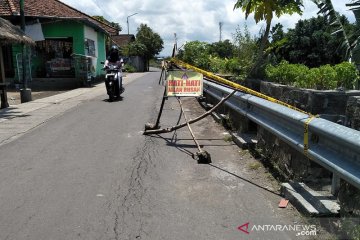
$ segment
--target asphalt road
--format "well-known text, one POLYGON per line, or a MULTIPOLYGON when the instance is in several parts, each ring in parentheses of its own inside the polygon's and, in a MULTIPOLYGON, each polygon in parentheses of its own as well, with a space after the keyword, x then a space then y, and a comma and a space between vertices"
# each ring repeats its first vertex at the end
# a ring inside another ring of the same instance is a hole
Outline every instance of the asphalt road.
MULTIPOLYGON (((224 141, 224 130, 209 117, 193 126, 195 133, 199 138, 201 144, 212 156, 212 165, 199 164, 190 156, 197 151, 186 128, 179 130, 175 133, 152 136, 142 136, 145 122, 155 122, 163 90, 157 83, 161 72, 152 72, 126 85, 126 91, 122 100, 110 103, 106 101, 106 95, 98 95, 77 105, 9 143, 0 146, 0 239, 64 240, 81 239, 217 239, 294 239, 297 231, 251 231, 251 225, 292 225, 301 223, 301 218, 293 208, 278 209, 277 204, 281 198, 277 193, 276 185, 268 178, 263 179, 259 172, 248 168, 249 162, 254 161, 246 152, 242 152, 230 142, 224 141), (249 234, 238 230, 238 226, 249 223, 249 234)), ((179 105, 173 97, 166 102, 161 124, 166 127, 176 124, 180 118, 179 105)), ((184 106, 189 117, 194 117, 204 112, 193 99, 184 99, 184 106)))

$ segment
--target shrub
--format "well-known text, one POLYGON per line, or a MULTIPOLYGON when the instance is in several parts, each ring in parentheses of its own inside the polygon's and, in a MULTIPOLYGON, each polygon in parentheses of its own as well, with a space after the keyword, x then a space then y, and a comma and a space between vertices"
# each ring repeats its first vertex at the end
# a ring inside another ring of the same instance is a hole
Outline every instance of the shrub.
POLYGON ((305 81, 306 77, 306 75, 309 70, 305 65, 297 64, 290 64, 286 61, 283 61, 277 66, 268 65, 265 69, 266 76, 272 81, 283 84, 290 85, 295 85, 296 82, 301 82, 305 81))
POLYGON ((192 41, 185 44, 181 55, 180 55, 182 60, 188 63, 205 70, 209 70, 210 66, 210 61, 208 52, 209 44, 205 42, 196 41, 192 41))
POLYGON ((332 89, 336 88, 337 84, 336 80, 337 76, 336 72, 334 68, 328 64, 326 65, 321 66, 317 69, 320 70, 317 72, 318 74, 315 79, 316 90, 317 89, 324 90, 328 89, 332 89))
POLYGON ((226 71, 233 73, 237 75, 240 75, 242 71, 241 65, 239 59, 237 58, 233 58, 229 59, 226 63, 225 67, 226 71))
POLYGON ((225 68, 227 60, 226 59, 222 59, 218 57, 211 57, 211 55, 209 59, 210 61, 210 71, 216 73, 226 73, 226 68, 225 68))
POLYGON ((271 65, 267 65, 265 71, 267 78, 271 81, 283 84, 290 85, 303 88, 311 88, 323 90, 330 89, 334 89, 339 86, 344 87, 347 89, 353 89, 356 82, 358 78, 358 72, 353 64, 345 62, 337 65, 333 67, 329 65, 325 65, 318 68, 312 68, 310 69, 304 65, 298 64, 290 64, 286 61, 282 61, 279 65, 275 66, 271 65))
POLYGON ((358 78, 359 78, 358 73, 358 72, 355 65, 351 63, 347 62, 344 62, 339 64, 334 67, 337 74, 337 81, 338 87, 343 87, 347 89, 354 89, 355 84, 358 78))
POLYGON ((305 73, 304 71, 304 76, 298 79, 298 81, 296 81, 294 85, 297 87, 304 88, 310 88, 315 89, 316 87, 316 82, 315 80, 319 74, 319 69, 317 68, 310 68, 312 69, 308 69, 305 73))
POLYGON ((130 64, 128 64, 128 63, 124 65, 123 70, 123 71, 131 73, 136 72, 136 68, 130 64))

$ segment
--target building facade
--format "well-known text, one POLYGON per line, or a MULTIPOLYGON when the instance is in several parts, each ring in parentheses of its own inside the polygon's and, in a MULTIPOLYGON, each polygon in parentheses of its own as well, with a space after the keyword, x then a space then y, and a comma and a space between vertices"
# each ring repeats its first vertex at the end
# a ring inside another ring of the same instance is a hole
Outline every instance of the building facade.
MULTIPOLYGON (((106 57, 106 38, 118 34, 118 30, 115 28, 73 8, 57 0, 26 0, 24 9, 26 26, 25 31, 36 43, 35 45, 25 51, 20 44, 15 44, 3 47, 3 55, 5 66, 5 77, 16 83, 22 82, 21 74, 22 58, 23 51, 26 57, 24 66, 26 67, 27 76, 31 78, 74 78, 74 82, 78 78, 84 77, 89 72, 94 76, 98 76, 102 74, 101 70, 102 66, 101 61, 104 61, 106 57)), ((20 25, 20 10, 19 1, 11 0, 0 1, 0 16, 10 21, 15 25, 20 25)))

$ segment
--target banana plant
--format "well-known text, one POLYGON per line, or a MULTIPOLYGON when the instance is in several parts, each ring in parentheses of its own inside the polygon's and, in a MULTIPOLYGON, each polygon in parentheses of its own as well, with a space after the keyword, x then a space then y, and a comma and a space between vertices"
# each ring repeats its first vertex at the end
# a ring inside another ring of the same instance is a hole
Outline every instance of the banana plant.
MULTIPOLYGON (((358 50, 357 52, 358 43, 360 36, 357 36, 354 41, 351 41, 352 37, 349 33, 347 33, 343 24, 340 17, 339 13, 335 10, 331 0, 311 0, 316 4, 320 10, 319 10, 318 14, 322 14, 326 17, 328 17, 330 21, 332 26, 334 26, 336 30, 332 34, 342 34, 343 38, 343 42, 341 46, 344 50, 345 54, 345 58, 349 60, 350 62, 354 60, 357 62, 360 62, 360 54, 358 50)), ((360 24, 360 0, 354 0, 345 5, 351 9, 354 13, 356 20, 357 24, 360 24)), ((360 33, 355 33, 358 35, 360 33)))

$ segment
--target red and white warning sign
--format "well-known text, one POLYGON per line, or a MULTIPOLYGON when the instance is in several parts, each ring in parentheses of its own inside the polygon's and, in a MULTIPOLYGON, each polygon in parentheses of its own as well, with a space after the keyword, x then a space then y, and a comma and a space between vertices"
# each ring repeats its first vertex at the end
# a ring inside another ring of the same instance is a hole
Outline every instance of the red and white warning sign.
POLYGON ((203 75, 199 73, 195 72, 183 71, 169 71, 167 77, 166 85, 167 91, 167 96, 176 96, 180 97, 187 96, 201 96, 203 93, 203 75))

